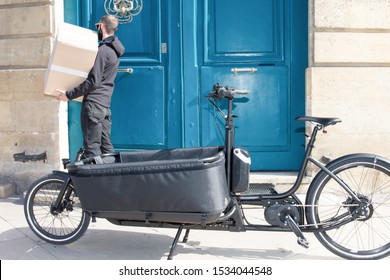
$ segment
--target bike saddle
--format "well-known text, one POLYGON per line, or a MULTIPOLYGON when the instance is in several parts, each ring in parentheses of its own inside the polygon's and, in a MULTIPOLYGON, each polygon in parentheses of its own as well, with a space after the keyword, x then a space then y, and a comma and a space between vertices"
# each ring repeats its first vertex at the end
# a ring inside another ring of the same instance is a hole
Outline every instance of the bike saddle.
POLYGON ((297 116, 296 121, 307 121, 316 123, 321 125, 325 127, 330 125, 334 125, 342 121, 338 118, 328 118, 318 117, 304 116, 302 117, 298 117, 297 116))

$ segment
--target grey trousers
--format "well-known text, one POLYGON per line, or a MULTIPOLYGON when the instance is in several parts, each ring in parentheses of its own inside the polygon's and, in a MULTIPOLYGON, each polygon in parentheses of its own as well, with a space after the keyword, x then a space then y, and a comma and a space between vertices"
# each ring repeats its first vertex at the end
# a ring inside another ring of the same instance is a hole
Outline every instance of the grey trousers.
POLYGON ((81 125, 83 136, 83 141, 85 152, 85 157, 94 156, 102 154, 115 152, 111 140, 111 110, 94 102, 88 101, 83 101, 81 111, 81 125))

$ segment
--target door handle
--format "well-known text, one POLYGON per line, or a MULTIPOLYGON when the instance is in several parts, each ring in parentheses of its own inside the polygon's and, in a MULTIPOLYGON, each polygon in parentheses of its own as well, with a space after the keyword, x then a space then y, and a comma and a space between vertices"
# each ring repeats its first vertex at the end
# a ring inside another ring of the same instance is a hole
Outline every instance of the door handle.
POLYGON ((133 68, 128 68, 124 69, 118 69, 118 72, 123 72, 131 74, 133 74, 134 71, 133 68))
POLYGON ((240 72, 240 73, 243 72, 247 72, 254 73, 258 71, 258 69, 253 67, 251 68, 232 68, 231 71, 233 74, 236 74, 240 72))

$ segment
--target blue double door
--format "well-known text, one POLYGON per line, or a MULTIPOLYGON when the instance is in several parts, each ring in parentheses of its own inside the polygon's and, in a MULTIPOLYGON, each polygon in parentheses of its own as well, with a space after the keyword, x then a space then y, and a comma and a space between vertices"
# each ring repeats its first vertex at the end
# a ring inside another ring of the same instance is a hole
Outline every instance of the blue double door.
MULTIPOLYGON (((143 11, 129 23, 120 25, 117 35, 126 47, 126 53, 122 58, 112 102, 112 141, 117 150, 142 149, 152 149, 217 145, 223 145, 223 120, 217 116, 205 97, 216 83, 250 91, 248 97, 237 99, 233 112, 239 116, 236 120, 236 145, 244 147, 251 152, 253 170, 297 170, 304 151, 304 138, 294 120, 296 116, 304 114, 305 92, 305 71, 307 60, 307 0, 144 0, 143 11)), ((78 15, 76 23, 91 29, 104 13, 104 1, 79 1, 78 15)), ((71 102, 69 113, 71 154, 75 153, 81 143, 81 134, 79 126, 79 104, 71 102)))

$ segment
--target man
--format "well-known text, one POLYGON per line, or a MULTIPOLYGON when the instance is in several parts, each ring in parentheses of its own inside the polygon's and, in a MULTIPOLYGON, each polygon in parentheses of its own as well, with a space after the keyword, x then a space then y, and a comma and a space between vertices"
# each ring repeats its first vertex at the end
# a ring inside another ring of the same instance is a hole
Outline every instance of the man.
POLYGON ((115 34, 118 28, 118 19, 112 15, 104 15, 96 25, 100 42, 98 51, 94 65, 90 71, 86 80, 76 87, 72 89, 66 90, 56 89, 60 93, 57 100, 68 101, 83 96, 81 112, 81 125, 83 136, 84 150, 84 157, 96 156, 102 154, 115 152, 111 140, 111 112, 110 108, 111 104, 111 99, 114 88, 114 82, 121 57, 125 51, 124 47, 115 34))

